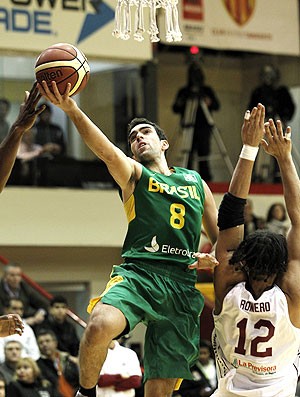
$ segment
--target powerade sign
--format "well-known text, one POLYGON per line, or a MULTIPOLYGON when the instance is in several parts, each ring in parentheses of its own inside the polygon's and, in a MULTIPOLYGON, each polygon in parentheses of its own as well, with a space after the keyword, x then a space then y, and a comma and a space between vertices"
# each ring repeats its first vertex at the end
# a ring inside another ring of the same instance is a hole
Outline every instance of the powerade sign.
MULTIPOLYGON (((53 27, 53 19, 55 13, 66 13, 66 15, 82 13, 85 17, 82 25, 79 29, 77 44, 81 42, 108 23, 114 18, 114 10, 101 0, 9 0, 9 7, 4 7, 0 5, 0 32, 26 33, 33 33, 39 35, 57 35, 53 27)), ((70 24, 70 30, 78 27, 73 25, 70 19, 66 18, 65 24, 70 24)))

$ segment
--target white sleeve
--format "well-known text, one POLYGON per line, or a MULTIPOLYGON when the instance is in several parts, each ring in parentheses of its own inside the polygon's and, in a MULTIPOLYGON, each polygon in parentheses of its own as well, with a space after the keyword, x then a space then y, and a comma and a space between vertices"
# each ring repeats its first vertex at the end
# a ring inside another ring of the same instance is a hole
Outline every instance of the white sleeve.
POLYGON ((35 335, 31 327, 27 324, 26 328, 25 326, 24 334, 22 335, 22 339, 24 336, 24 340, 22 340, 24 347, 24 356, 31 357, 31 358, 36 361, 40 358, 40 352, 36 339, 35 335))
POLYGON ((126 369, 130 377, 131 376, 135 376, 133 375, 142 376, 141 368, 139 360, 137 354, 132 350, 128 348, 127 355, 127 362, 126 369))

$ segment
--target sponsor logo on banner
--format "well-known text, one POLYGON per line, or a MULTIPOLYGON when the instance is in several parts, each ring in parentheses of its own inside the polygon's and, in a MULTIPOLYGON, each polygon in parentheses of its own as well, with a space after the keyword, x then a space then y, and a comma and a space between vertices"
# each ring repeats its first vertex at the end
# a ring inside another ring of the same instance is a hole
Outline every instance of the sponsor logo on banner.
POLYGON ((105 25, 114 19, 114 10, 101 0, 94 0, 90 1, 86 0, 60 1, 54 0, 10 0, 10 7, 0 7, 0 31, 18 33, 22 34, 31 32, 37 35, 44 35, 55 36, 57 33, 53 27, 54 12, 68 12, 74 14, 84 14, 85 17, 80 27, 78 36, 76 42, 78 44, 100 29, 105 25))
POLYGON ((195 20, 198 21, 202 21, 204 16, 204 7, 203 0, 183 0, 182 7, 183 5, 183 15, 185 19, 195 20))
MULTIPOLYGON (((88 58, 92 57, 112 59, 133 59, 144 60, 152 58, 152 47, 149 39, 142 43, 132 40, 122 41, 120 45, 112 34, 114 27, 116 0, 0 0, 0 49, 3 50, 38 53, 53 44, 61 42, 71 43, 80 48, 88 58)), ((148 15, 146 9, 145 19, 148 15)))
MULTIPOLYGON (((287 55, 299 55, 300 48, 299 39, 299 18, 294 16, 299 15, 299 5, 298 0, 288 0, 289 6, 287 7, 285 1, 263 0, 178 0, 180 19, 180 26, 183 37, 181 45, 191 46, 193 45, 210 48, 227 50, 250 51, 287 55), (264 17, 268 15, 267 19, 264 17)), ((162 29, 164 22, 161 17, 160 21, 162 29)))
POLYGON ((229 14, 237 24, 242 26, 243 25, 249 20, 252 15, 255 8, 256 2, 256 0, 223 0, 223 4, 224 4, 226 9, 229 14))

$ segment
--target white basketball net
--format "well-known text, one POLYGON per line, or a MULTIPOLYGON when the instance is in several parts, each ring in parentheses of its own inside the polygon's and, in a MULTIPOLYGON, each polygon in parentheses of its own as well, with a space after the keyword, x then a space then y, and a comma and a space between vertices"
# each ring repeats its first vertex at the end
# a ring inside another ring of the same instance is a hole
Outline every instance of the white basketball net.
POLYGON ((115 12, 115 27, 112 34, 117 38, 120 38, 127 41, 131 35, 131 7, 136 6, 135 15, 135 24, 133 36, 135 40, 140 41, 144 40, 143 34, 145 33, 144 16, 144 7, 149 7, 150 11, 148 35, 149 34, 151 42, 157 42, 161 39, 158 36, 159 32, 156 17, 156 12, 158 8, 164 9, 165 13, 166 37, 166 42, 177 42, 182 40, 182 35, 179 26, 177 5, 179 0, 118 0, 115 12))

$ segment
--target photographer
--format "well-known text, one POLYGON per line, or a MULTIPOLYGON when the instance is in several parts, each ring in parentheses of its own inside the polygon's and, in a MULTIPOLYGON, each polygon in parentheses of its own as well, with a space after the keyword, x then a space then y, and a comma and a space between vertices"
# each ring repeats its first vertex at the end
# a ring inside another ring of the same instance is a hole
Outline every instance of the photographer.
MULTIPOLYGON (((208 121, 205 111, 206 109, 210 112, 219 110, 220 106, 219 102, 213 90, 210 86, 204 85, 205 78, 199 62, 192 62, 188 70, 188 82, 187 86, 183 87, 178 91, 173 107, 173 111, 180 114, 181 118, 181 126, 186 128, 185 112, 187 104, 189 100, 198 99, 198 103, 195 120, 190 120, 193 124, 194 129, 192 146, 189 157, 188 168, 193 168, 193 152, 196 152, 198 157, 207 157, 210 153, 210 141, 212 129, 212 125, 208 121)), ((199 172, 201 176, 206 182, 212 179, 209 167, 208 161, 205 159, 198 161, 199 172)))

